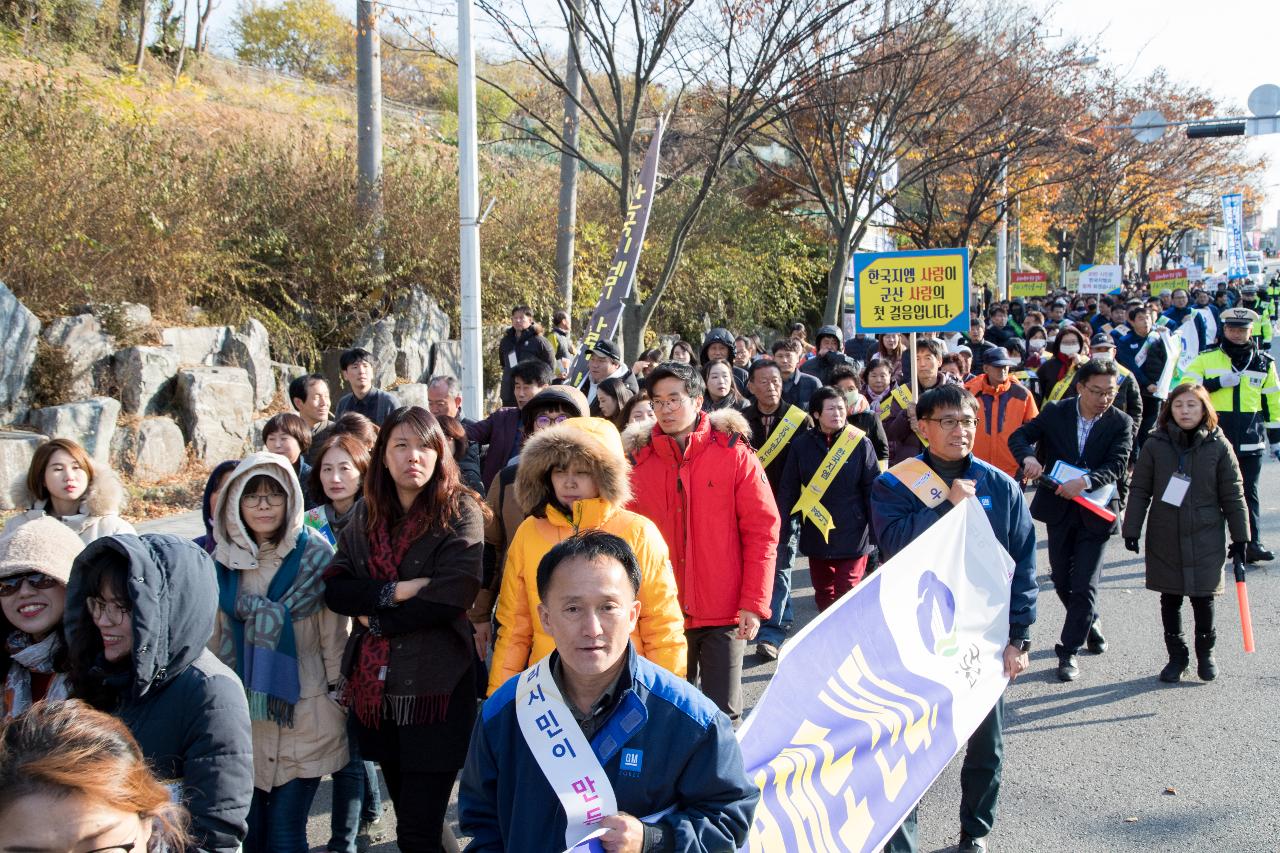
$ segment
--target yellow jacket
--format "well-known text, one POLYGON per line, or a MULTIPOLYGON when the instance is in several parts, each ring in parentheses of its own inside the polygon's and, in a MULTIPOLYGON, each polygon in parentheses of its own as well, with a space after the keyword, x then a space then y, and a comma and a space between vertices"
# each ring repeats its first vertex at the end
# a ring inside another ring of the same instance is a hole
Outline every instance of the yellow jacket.
POLYGON ((489 694, 526 668, 549 655, 555 645, 537 617, 538 596, 536 578, 539 561, 556 544, 583 529, 598 529, 621 537, 634 549, 641 571, 640 600, 641 612, 632 639, 638 654, 683 678, 687 670, 687 646, 684 634, 684 623, 666 545, 656 525, 642 515, 615 507, 598 497, 574 503, 572 521, 552 506, 547 506, 545 518, 529 517, 520 525, 508 551, 497 608, 498 632, 488 686, 489 694))

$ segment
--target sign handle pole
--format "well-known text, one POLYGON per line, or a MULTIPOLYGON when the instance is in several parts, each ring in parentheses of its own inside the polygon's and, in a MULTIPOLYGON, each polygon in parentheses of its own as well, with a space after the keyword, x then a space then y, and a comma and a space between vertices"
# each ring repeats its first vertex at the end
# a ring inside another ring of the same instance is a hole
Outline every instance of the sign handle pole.
POLYGON ((918 376, 915 364, 917 337, 917 332, 910 332, 909 352, 911 375, 911 385, 912 399, 913 403, 918 402, 918 376))

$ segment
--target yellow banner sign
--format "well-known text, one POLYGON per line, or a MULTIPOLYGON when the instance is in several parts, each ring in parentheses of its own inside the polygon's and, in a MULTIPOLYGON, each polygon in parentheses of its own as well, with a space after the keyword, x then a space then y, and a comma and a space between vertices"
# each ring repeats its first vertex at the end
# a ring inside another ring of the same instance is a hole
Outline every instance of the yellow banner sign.
POLYGON ((859 331, 873 333, 946 332, 967 332, 969 328, 969 269, 967 248, 858 254, 854 256, 854 279, 856 320, 859 331))

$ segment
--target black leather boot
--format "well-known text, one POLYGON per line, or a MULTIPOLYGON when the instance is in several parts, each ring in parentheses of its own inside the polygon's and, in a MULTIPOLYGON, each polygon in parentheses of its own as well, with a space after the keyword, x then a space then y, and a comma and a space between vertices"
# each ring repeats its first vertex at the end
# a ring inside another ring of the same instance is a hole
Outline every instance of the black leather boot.
POLYGON ((1164 638, 1169 657, 1169 661, 1159 674, 1159 678, 1162 682, 1171 683, 1177 683, 1189 671, 1189 650, 1181 633, 1165 633, 1164 638))
POLYGON ((1198 676, 1203 681, 1211 681, 1215 679, 1217 674, 1216 664, 1213 655, 1213 650, 1216 640, 1216 631, 1211 629, 1208 633, 1195 633, 1195 648, 1198 664, 1198 676))

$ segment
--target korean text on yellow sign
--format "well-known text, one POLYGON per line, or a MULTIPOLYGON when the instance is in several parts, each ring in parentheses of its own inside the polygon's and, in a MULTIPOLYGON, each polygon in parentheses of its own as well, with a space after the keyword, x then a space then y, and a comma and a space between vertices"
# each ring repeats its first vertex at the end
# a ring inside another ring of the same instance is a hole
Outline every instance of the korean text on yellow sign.
POLYGON ((867 333, 950 332, 967 332, 969 328, 969 273, 967 248, 858 254, 854 257, 855 303, 858 329, 867 333))
POLYGON ((1010 298, 1030 298, 1044 296, 1047 292, 1047 275, 1042 272, 1030 271, 1026 272, 1012 272, 1010 276, 1009 294, 1010 298))

